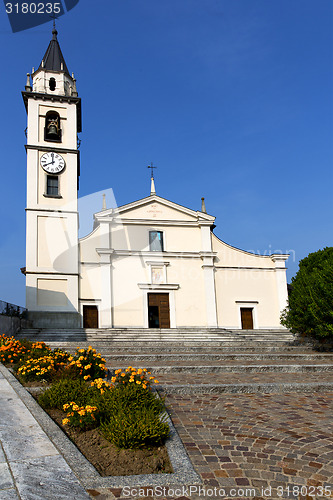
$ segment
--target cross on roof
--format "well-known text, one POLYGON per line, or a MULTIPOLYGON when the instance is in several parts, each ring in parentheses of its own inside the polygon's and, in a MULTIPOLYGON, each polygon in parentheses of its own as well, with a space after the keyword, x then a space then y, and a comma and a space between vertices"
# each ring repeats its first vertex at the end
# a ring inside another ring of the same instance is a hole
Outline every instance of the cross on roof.
POLYGON ((154 174, 153 169, 154 169, 158 168, 154 166, 153 165, 152 161, 150 166, 147 167, 150 169, 151 169, 151 179, 154 179, 154 174))
POLYGON ((58 20, 58 16, 54 13, 53 12, 50 16, 51 19, 53 19, 53 30, 56 30, 56 24, 55 22, 57 18, 58 20))

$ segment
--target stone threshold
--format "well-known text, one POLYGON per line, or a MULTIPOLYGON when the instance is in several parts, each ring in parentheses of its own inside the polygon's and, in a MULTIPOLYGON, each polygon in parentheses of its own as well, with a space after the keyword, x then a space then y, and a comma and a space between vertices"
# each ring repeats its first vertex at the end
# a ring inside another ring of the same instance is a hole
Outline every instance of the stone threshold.
POLYGON ((195 471, 182 442, 172 422, 171 418, 167 414, 167 421, 170 427, 170 436, 166 442, 167 450, 174 472, 170 474, 148 474, 128 476, 114 476, 102 477, 60 428, 38 404, 26 388, 22 386, 12 373, 4 366, 0 364, 0 371, 36 420, 72 470, 85 489, 104 488, 122 488, 126 486, 133 488, 137 487, 152 486, 189 485, 202 484, 201 478, 195 471))

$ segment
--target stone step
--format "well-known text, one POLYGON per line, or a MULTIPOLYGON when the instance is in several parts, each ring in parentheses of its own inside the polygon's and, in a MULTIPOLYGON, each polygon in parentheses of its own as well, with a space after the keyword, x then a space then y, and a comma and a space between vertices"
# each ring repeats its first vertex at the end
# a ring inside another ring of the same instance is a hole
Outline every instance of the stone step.
POLYGON ((319 354, 314 352, 308 353, 241 353, 219 354, 214 352, 206 353, 194 353, 190 354, 186 353, 169 354, 165 353, 135 354, 124 354, 111 352, 107 350, 103 350, 103 356, 106 360, 108 364, 115 363, 125 365, 127 363, 132 366, 136 365, 143 366, 149 365, 170 364, 174 365, 178 364, 191 365, 195 363, 213 364, 219 361, 224 364, 243 364, 256 363, 261 360, 268 364, 271 363, 301 363, 305 362, 318 363, 333 363, 333 354, 319 354))
POLYGON ((151 332, 147 331, 141 332, 131 332, 121 333, 115 332, 101 333, 79 332, 75 333, 71 332, 48 332, 44 331, 38 332, 28 332, 22 331, 16 335, 19 338, 29 337, 57 339, 74 339, 81 338, 90 339, 113 340, 117 339, 124 340, 128 340, 135 339, 139 340, 154 339, 164 339, 168 340, 173 339, 214 339, 219 340, 230 339, 234 340, 241 339, 267 339, 273 341, 277 339, 295 339, 294 335, 290 333, 268 333, 264 332, 250 333, 245 334, 241 331, 234 333, 229 332, 219 333, 177 333, 151 332))
MULTIPOLYGON (((113 349, 118 347, 122 349, 129 347, 139 349, 144 346, 151 349, 163 347, 167 345, 176 349, 183 346, 189 347, 194 346, 219 347, 252 347, 254 348, 262 346, 273 347, 293 345, 299 345, 295 342, 293 337, 278 337, 274 338, 270 337, 251 337, 247 338, 242 336, 236 337, 224 336, 226 337, 204 337, 180 336, 176 337, 172 336, 144 336, 140 337, 130 336, 110 336, 106 338, 73 336, 41 335, 37 337, 25 335, 24 338, 65 346, 81 344, 96 345, 100 346, 104 348, 108 346, 112 347, 113 349)), ((309 344, 303 343, 302 346, 306 346, 309 344)), ((24 337, 16 337, 20 339, 24 337)))
POLYGON ((55 334, 70 333, 75 334, 79 333, 102 334, 121 334, 134 333, 138 334, 145 333, 163 333, 167 334, 172 333, 176 334, 179 333, 187 334, 191 333, 202 334, 207 334, 212 333, 223 334, 227 332, 234 334, 241 333, 246 334, 263 333, 265 332, 269 334, 286 334, 291 333, 286 329, 282 328, 268 329, 270 328, 252 330, 238 329, 212 328, 198 328, 171 328, 167 329, 149 328, 131 328, 89 329, 79 328, 73 329, 47 328, 42 329, 36 328, 26 328, 21 330, 21 334, 28 333, 57 333, 55 334))
POLYGON ((108 340, 127 341, 131 340, 150 341, 177 341, 228 340, 232 341, 237 339, 252 340, 270 340, 274 341, 293 340, 295 336, 286 330, 238 330, 230 331, 223 329, 122 329, 78 329, 74 330, 56 329, 24 329, 16 335, 19 338, 25 338, 42 340, 47 341, 56 339, 60 341, 89 341, 108 340))
POLYGON ((259 393, 263 394, 276 393, 310 393, 312 394, 316 392, 321 393, 326 393, 333 392, 333 382, 324 382, 316 381, 307 383, 301 382, 288 382, 274 383, 266 382, 248 383, 248 382, 229 384, 218 383, 212 384, 185 384, 187 385, 177 384, 160 386, 158 391, 161 395, 168 394, 190 395, 207 394, 220 394, 224 393, 229 394, 244 393, 259 393))
MULTIPOLYGON (((243 365, 239 364, 221 365, 179 365, 165 366, 149 364, 151 365, 135 365, 136 368, 146 368, 155 375, 181 373, 209 374, 224 373, 265 373, 269 372, 280 373, 315 373, 326 373, 330 372, 333 373, 333 364, 312 363, 310 364, 272 364, 265 363, 263 364, 252 364, 243 365)), ((111 366, 107 363, 106 365, 113 375, 115 370, 121 368, 123 371, 128 367, 124 366, 113 365, 111 366)))
POLYGON ((206 373, 168 373, 158 375, 158 390, 162 392, 184 394, 198 393, 245 392, 308 392, 324 390, 329 391, 333 391, 333 379, 332 372, 310 372, 306 373, 300 372, 277 372, 270 372, 216 373, 212 372, 206 373))
POLYGON ((266 353, 290 353, 309 354, 313 353, 312 347, 307 345, 300 346, 287 344, 285 345, 269 345, 261 343, 255 346, 246 343, 242 345, 231 343, 231 345, 211 344, 207 344, 198 345, 179 343, 174 344, 166 343, 144 345, 136 343, 129 343, 129 345, 116 343, 86 342, 58 342, 46 342, 52 348, 61 348, 73 352, 77 347, 86 348, 91 346, 98 351, 107 354, 126 355, 153 355, 158 354, 197 354, 230 354, 246 354, 260 353, 263 355, 266 353))

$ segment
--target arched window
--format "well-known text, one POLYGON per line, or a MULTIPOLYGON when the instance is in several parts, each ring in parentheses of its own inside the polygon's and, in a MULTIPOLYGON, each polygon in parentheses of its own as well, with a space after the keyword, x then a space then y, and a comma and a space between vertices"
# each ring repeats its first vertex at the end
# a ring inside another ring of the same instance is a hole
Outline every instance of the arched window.
POLYGON ((49 81, 49 87, 51 91, 54 91, 56 88, 56 82, 55 78, 51 77, 49 81))
POLYGON ((45 121, 44 136, 45 141, 60 142, 61 142, 60 116, 57 112, 53 111, 49 111, 46 115, 45 121))

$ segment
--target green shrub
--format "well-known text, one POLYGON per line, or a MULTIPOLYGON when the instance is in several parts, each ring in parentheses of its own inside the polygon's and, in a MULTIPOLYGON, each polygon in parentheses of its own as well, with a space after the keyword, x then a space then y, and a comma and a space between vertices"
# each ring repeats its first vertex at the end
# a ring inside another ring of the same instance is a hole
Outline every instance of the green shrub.
POLYGON ((122 410, 115 413, 110 416, 108 421, 102 423, 100 427, 101 432, 106 439, 112 442, 119 448, 132 449, 159 445, 164 443, 169 434, 170 430, 168 425, 165 420, 165 416, 161 418, 152 410, 145 408, 139 409, 132 411, 123 408, 122 410))
POLYGON ((74 401, 79 405, 85 405, 89 403, 96 391, 92 391, 82 379, 62 379, 49 388, 38 397, 38 402, 44 409, 55 408, 62 410, 64 405, 73 401, 74 401))
POLYGON ((164 410, 164 401, 160 399, 156 393, 144 388, 140 385, 132 384, 127 385, 119 385, 101 395, 97 394, 94 400, 100 411, 100 417, 102 421, 107 420, 114 414, 120 412, 125 408, 129 412, 144 410, 149 410, 154 415, 160 415, 164 410))

